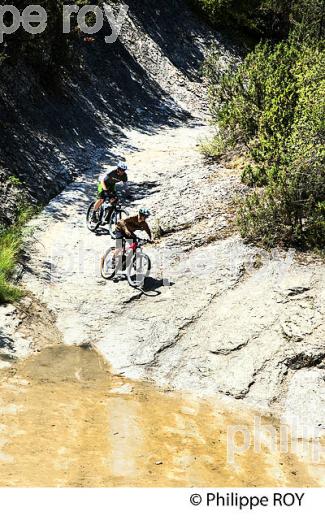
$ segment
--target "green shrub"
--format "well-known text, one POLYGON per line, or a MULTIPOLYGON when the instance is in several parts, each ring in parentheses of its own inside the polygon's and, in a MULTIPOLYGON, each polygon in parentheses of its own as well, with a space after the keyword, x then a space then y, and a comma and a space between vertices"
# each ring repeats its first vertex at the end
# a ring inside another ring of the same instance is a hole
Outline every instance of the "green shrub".
POLYGON ((22 294, 21 290, 8 283, 2 273, 0 271, 0 304, 8 303, 12 303, 18 300, 21 298, 22 294))
POLYGON ((15 186, 19 187, 22 183, 19 178, 18 178, 15 176, 11 176, 7 179, 10 181, 11 185, 15 186))
POLYGON ((224 26, 252 32, 259 37, 261 36, 280 39, 285 38, 289 35, 290 30, 295 30, 296 34, 299 39, 314 38, 319 39, 324 36, 324 4, 323 0, 191 0, 192 4, 205 15, 207 16, 210 21, 218 26, 224 26))
POLYGON ((220 157, 225 151, 228 146, 230 146, 229 144, 225 143, 225 141, 217 135, 211 140, 206 140, 200 143, 200 150, 201 152, 206 158, 211 159, 216 159, 220 157))
POLYGON ((10 279, 13 273, 21 251, 23 236, 23 226, 31 217, 35 212, 35 208, 31 207, 25 207, 20 210, 17 222, 15 225, 8 229, 4 229, 0 230, 0 304, 13 302, 19 299, 23 293, 19 288, 15 287, 10 283, 10 279))
POLYGON ((292 75, 292 69, 297 57, 297 48, 282 42, 275 47, 268 43, 260 43, 235 70, 232 65, 225 70, 220 61, 219 53, 212 53, 205 64, 204 71, 209 80, 210 86, 209 90, 212 115, 214 120, 226 138, 226 142, 241 142, 249 148, 253 159, 260 162, 279 162, 285 153, 286 141, 289 134, 294 115, 294 108, 296 101, 296 90, 292 75))
POLYGON ((263 167, 251 164, 249 164, 245 166, 245 167, 242 174, 242 182, 252 187, 255 186, 261 187, 265 185, 266 184, 267 176, 264 168, 263 167))
POLYGON ((4 52, 0 52, 0 67, 1 65, 5 60, 7 56, 4 52))
POLYGON ((21 296, 21 291, 10 284, 9 281, 10 277, 14 270, 21 246, 21 239, 20 234, 17 228, 14 228, 0 233, 0 303, 13 302, 21 296))
POLYGON ((212 53, 205 66, 205 71, 210 83, 209 91, 213 118, 219 130, 219 141, 231 147, 234 142, 243 144, 249 152, 251 163, 244 170, 242 180, 252 187, 260 188, 245 200, 239 212, 239 224, 243 235, 270 245, 286 242, 312 247, 325 247, 324 218, 325 184, 325 154, 324 150, 325 120, 325 54, 321 43, 297 43, 296 37, 277 44, 259 43, 238 67, 230 65, 226 70, 217 53, 212 53))

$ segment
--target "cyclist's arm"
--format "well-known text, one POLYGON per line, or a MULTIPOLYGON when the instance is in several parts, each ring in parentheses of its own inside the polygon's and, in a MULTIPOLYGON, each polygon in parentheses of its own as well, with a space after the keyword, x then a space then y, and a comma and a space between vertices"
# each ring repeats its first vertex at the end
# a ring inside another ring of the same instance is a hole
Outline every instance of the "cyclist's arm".
POLYGON ((131 195, 129 187, 129 183, 127 178, 126 176, 126 180, 123 181, 123 193, 126 198, 130 198, 131 195))
POLYGON ((119 226, 122 231, 123 232, 124 232, 126 236, 131 237, 132 235, 128 229, 126 224, 122 219, 119 223, 119 226))
POLYGON ((148 235, 151 242, 152 239, 152 233, 150 228, 146 222, 144 227, 145 229, 145 231, 148 235))

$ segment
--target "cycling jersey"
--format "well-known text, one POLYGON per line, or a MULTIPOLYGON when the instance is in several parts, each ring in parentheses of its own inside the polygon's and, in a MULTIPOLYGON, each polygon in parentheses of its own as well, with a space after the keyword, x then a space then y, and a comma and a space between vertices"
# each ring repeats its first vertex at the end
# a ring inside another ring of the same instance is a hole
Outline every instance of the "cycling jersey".
POLYGON ((121 220, 117 223, 116 230, 125 235, 126 231, 127 232, 134 235, 135 231, 145 231, 148 235, 151 241, 152 237, 151 231, 146 221, 141 221, 139 220, 139 216, 133 216, 135 217, 131 217, 121 220))
MULTIPOLYGON (((120 182, 124 182, 124 183, 128 182, 128 177, 126 173, 126 172, 121 176, 117 174, 117 169, 116 169, 111 172, 105 176, 103 177, 102 182, 106 183, 107 190, 111 193, 115 193, 116 189, 116 184, 120 182)), ((103 192, 103 188, 101 182, 100 185, 103 192)))

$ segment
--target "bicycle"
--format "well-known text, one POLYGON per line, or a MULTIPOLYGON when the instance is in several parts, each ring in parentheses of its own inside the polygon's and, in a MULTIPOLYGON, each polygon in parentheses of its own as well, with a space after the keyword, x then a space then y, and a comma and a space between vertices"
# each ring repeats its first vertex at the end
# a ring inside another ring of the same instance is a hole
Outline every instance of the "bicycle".
POLYGON ((94 233, 101 227, 108 225, 109 234, 114 240, 116 237, 116 225, 120 220, 129 216, 129 214, 122 206, 118 201, 112 204, 109 200, 105 200, 100 209, 99 210, 98 220, 94 222, 94 209, 96 202, 91 203, 88 209, 87 214, 87 226, 90 231, 94 233))
POLYGON ((148 255, 143 252, 143 246, 149 243, 153 243, 149 240, 143 239, 136 237, 132 244, 127 244, 126 239, 122 239, 122 259, 120 255, 115 256, 116 247, 110 248, 101 259, 101 276, 106 280, 112 280, 116 274, 119 267, 121 268, 121 273, 125 272, 129 285, 134 288, 142 289, 145 283, 146 278, 149 276, 151 269, 151 261, 148 255))

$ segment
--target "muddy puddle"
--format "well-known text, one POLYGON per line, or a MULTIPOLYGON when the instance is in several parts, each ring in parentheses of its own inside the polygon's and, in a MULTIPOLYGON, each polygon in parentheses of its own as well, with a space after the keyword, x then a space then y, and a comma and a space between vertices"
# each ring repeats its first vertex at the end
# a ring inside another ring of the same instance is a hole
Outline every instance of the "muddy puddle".
MULTIPOLYGON (((55 346, 44 350, 39 354, 17 364, 8 371, 0 373, 0 486, 38 487, 43 486, 95 487, 130 486, 156 487, 167 486, 316 486, 320 484, 322 467, 298 453, 281 453, 263 442, 260 452, 253 448, 252 435, 250 444, 229 464, 229 428, 239 425, 246 431, 246 440, 253 432, 253 416, 240 409, 230 409, 217 401, 197 400, 188 396, 162 392, 147 384, 136 383, 111 375, 109 367, 96 351, 82 348, 55 346)), ((278 427, 270 418, 262 418, 263 429, 271 425, 278 427)), ((242 440, 237 435, 232 438, 242 446, 242 440)))

